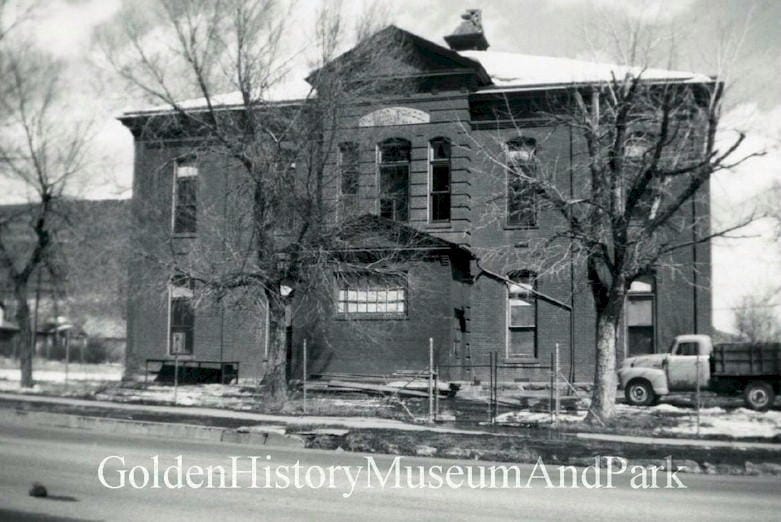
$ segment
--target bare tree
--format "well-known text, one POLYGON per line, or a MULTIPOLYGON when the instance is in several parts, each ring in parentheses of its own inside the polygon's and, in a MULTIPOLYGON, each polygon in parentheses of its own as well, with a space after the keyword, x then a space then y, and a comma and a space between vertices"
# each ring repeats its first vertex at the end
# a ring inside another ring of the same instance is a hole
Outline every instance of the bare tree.
POLYGON ((0 219, 0 269, 9 282, 16 306, 15 318, 21 331, 18 337, 22 387, 32 387, 32 359, 34 348, 34 335, 28 301, 31 282, 34 275, 45 271, 54 281, 63 278, 64 265, 59 255, 61 232, 70 225, 64 204, 68 184, 82 168, 87 140, 87 125, 69 122, 64 124, 60 84, 61 66, 49 57, 31 50, 31 46, 7 36, 1 44, 0 59, 4 88, 0 101, 3 123, 0 133, 0 178, 9 191, 24 197, 27 203, 12 208, 0 219))
MULTIPOLYGON (((533 253, 541 270, 551 272, 561 269, 570 258, 586 277, 596 312, 596 366, 589 421, 606 421, 614 415, 616 347, 627 293, 632 282, 662 266, 675 270, 671 256, 678 250, 702 243, 748 224, 750 217, 723 230, 710 230, 709 213, 692 209, 708 207, 702 191, 715 173, 734 167, 748 157, 734 158, 746 135, 737 131, 730 140, 717 139, 724 89, 722 82, 702 77, 697 82, 677 81, 654 76, 642 68, 625 68, 610 80, 587 87, 573 87, 565 93, 538 103, 536 115, 553 135, 557 128, 572 131, 575 156, 572 172, 583 174, 575 187, 567 188, 561 165, 547 164, 534 158, 536 145, 522 126, 516 126, 517 139, 508 141, 505 134, 501 140, 511 146, 480 148, 492 165, 491 174, 510 179, 506 198, 516 202, 520 218, 531 209, 557 217, 556 233, 540 243, 533 253)), ((502 119, 512 118, 513 104, 508 100, 506 114, 496 115, 502 119)), ((503 208, 495 214, 505 216, 503 208)))
POLYGON ((752 295, 744 296, 734 311, 735 328, 744 339, 750 342, 777 342, 781 333, 781 323, 777 317, 772 293, 763 295, 752 295))
POLYGON ((160 115, 136 119, 137 129, 147 140, 175 135, 196 138, 183 155, 226 168, 231 174, 222 210, 199 208, 199 215, 229 213, 213 217, 231 225, 215 234, 199 234, 197 246, 185 255, 170 256, 170 231, 163 231, 154 239, 148 229, 139 240, 148 246, 140 250, 173 273, 178 273, 197 284, 202 295, 216 301, 241 301, 267 316, 268 362, 264 383, 271 404, 279 404, 287 396, 286 357, 288 341, 286 311, 307 292, 321 286, 323 276, 334 273, 331 265, 344 262, 333 252, 343 228, 331 218, 338 202, 326 192, 335 174, 326 167, 333 158, 340 135, 332 129, 351 100, 369 101, 379 93, 402 88, 403 82, 389 80, 385 72, 390 70, 403 42, 391 41, 381 33, 334 61, 347 36, 339 10, 325 7, 318 16, 311 47, 317 50, 309 80, 312 88, 300 101, 279 103, 273 94, 283 86, 290 61, 278 49, 287 13, 275 0, 178 2, 158 1, 156 11, 144 14, 136 10, 123 14, 120 30, 108 30, 102 37, 103 48, 114 69, 131 85, 164 108, 160 115), (183 102, 189 95, 199 98, 196 102, 183 102), (166 52, 160 52, 160 41, 166 41, 166 52))

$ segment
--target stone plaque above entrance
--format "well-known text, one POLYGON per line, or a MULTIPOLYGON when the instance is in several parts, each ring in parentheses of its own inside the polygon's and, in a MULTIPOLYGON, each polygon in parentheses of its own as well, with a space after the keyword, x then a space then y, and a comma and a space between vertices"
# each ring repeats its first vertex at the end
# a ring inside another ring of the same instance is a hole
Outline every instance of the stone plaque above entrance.
POLYGON ((359 127, 389 126, 398 125, 406 125, 428 123, 430 122, 430 116, 427 112, 407 107, 389 107, 376 110, 365 115, 360 118, 358 124, 359 127))

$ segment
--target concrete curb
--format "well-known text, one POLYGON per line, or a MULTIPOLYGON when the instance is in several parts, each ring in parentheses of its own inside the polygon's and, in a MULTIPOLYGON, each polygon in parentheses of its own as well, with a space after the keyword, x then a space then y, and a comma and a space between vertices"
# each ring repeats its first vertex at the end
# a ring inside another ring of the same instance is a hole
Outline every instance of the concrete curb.
POLYGON ((39 426, 87 430, 100 433, 175 439, 230 443, 279 448, 305 448, 305 439, 299 436, 282 432, 276 426, 265 429, 254 427, 251 431, 190 424, 130 420, 47 412, 15 410, 7 410, 11 415, 6 416, 6 420, 39 426))

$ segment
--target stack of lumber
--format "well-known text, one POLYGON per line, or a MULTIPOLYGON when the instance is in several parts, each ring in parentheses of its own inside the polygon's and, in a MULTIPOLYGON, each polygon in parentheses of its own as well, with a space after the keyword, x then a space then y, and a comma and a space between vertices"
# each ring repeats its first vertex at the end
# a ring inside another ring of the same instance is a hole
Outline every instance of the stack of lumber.
MULTIPOLYGON (((383 376, 339 374, 322 374, 315 376, 314 380, 307 381, 307 391, 336 392, 357 392, 376 395, 396 395, 406 397, 428 398, 429 379, 420 377, 419 373, 410 377, 399 378, 395 375, 391 377, 383 376)), ((436 381, 436 391, 441 397, 448 396, 453 397, 459 388, 458 384, 436 381)))

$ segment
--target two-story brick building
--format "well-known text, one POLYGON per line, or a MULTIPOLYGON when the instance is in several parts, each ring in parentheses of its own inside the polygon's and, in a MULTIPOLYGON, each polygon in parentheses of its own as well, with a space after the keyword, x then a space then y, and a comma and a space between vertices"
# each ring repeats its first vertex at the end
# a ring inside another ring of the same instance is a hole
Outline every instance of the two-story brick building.
MULTIPOLYGON (((337 220, 356 215, 360 226, 343 231, 343 245, 381 257, 385 251, 403 252, 395 257, 397 277, 376 281, 352 272, 335 277, 328 306, 298 306, 292 320, 291 360, 296 360, 304 337, 309 344, 313 371, 374 374, 427 367, 429 339, 433 339, 439 364, 453 366, 446 372, 451 379, 469 379, 480 374, 490 352, 497 352, 501 360, 545 364, 558 342, 564 369, 583 382, 594 376, 595 314, 583 267, 551 251, 556 267, 541 266, 540 253, 560 223, 554 213, 539 209, 502 165, 491 160, 501 156, 518 169, 541 164, 569 195, 585 189, 582 160, 584 143, 572 129, 539 117, 540 108, 575 88, 601 84, 622 73, 621 66, 490 51, 477 14, 473 13, 447 38, 448 48, 392 26, 383 31, 399 34, 413 45, 416 82, 425 88, 411 94, 352 105, 337 126, 343 134, 329 161, 335 180, 324 191, 333 202, 337 220), (306 311, 319 310, 317 318, 306 311)), ((133 260, 130 269, 130 281, 160 280, 132 294, 128 308, 128 372, 140 370, 148 358, 170 359, 175 351, 184 359, 241 361, 242 378, 262 377, 267 346, 262 314, 216 306, 193 307, 190 290, 144 260, 133 260)), ((206 160, 197 164, 181 161, 191 143, 172 137, 169 141, 145 137, 144 124, 155 112, 137 110, 120 118, 135 134, 134 208, 158 206, 157 223, 146 223, 135 240, 140 251, 169 234, 188 236, 221 232, 219 227, 206 231, 196 226, 201 206, 209 199, 219 215, 219 198, 230 182, 231 171, 206 160)), ((660 351, 675 334, 711 332, 710 245, 702 242, 676 251, 672 263, 633 283, 628 295, 622 354, 660 351)), ((690 83, 711 81, 706 77, 684 72, 645 70, 644 77, 650 81, 690 83)), ((691 220, 709 216, 706 193, 685 211, 691 220)), ((177 248, 187 252, 185 237, 177 248)))

